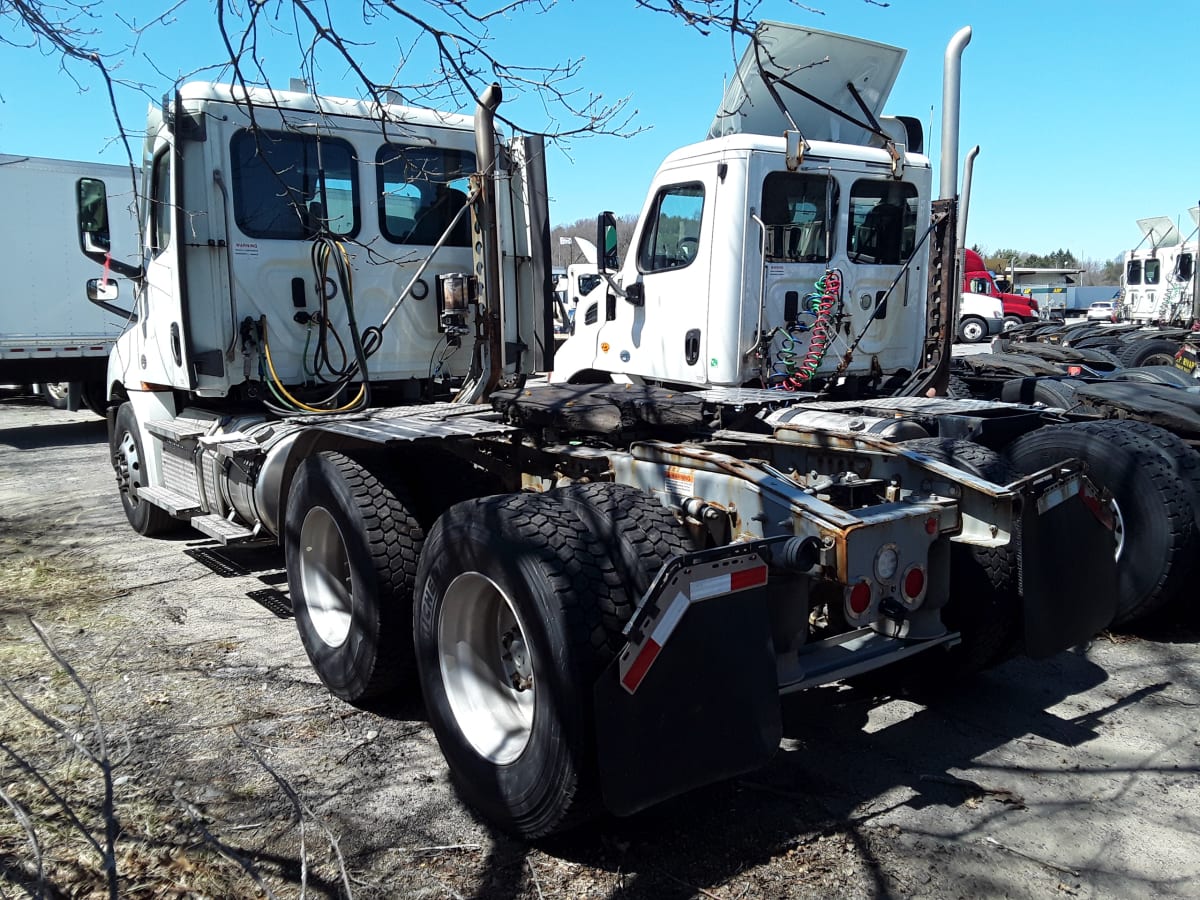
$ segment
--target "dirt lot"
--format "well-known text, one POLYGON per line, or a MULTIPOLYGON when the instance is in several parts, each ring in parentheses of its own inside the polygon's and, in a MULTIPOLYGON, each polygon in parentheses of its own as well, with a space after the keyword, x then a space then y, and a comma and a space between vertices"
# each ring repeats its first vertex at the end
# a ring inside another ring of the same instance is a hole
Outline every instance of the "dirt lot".
POLYGON ((631 819, 603 821, 567 838, 532 847, 488 830, 461 807, 419 707, 362 712, 332 699, 309 669, 289 615, 279 553, 261 550, 217 553, 202 539, 142 539, 126 527, 108 466, 103 422, 86 413, 66 414, 10 397, 0 402, 0 739, 0 896, 106 896, 105 848, 109 846, 120 896, 521 897, 1080 897, 1200 896, 1200 663, 1195 620, 1180 613, 1135 635, 1101 636, 1090 647, 1039 664, 1016 660, 929 704, 825 688, 787 701, 785 739, 774 762, 754 775, 694 793, 631 819), (58 658, 39 640, 29 615, 42 627, 58 658))

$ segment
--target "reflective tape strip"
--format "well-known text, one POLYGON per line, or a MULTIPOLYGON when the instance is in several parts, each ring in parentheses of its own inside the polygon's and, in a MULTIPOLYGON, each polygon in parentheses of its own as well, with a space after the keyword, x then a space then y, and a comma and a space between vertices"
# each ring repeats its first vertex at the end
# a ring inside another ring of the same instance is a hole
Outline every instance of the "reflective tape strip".
POLYGON ((693 602, 766 584, 767 578, 767 567, 763 565, 693 582, 689 592, 693 602))
POLYGON ((648 638, 622 680, 623 687, 630 693, 635 692, 661 648, 652 638, 648 638))
POLYGON ((622 679, 623 686, 631 693, 635 691, 663 646, 681 619, 689 604, 688 597, 680 591, 676 596, 653 629, 622 679))

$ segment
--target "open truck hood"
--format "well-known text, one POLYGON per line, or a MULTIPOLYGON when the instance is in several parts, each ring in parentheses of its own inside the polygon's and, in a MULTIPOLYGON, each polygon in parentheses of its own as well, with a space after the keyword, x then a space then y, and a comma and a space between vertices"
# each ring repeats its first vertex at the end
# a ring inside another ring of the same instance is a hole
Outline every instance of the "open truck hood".
MULTIPOLYGON (((722 101, 708 132, 710 139, 736 133, 779 135, 791 127, 767 88, 759 64, 769 75, 786 81, 860 121, 867 120, 847 84, 853 84, 873 117, 878 117, 894 85, 907 51, 903 49, 861 39, 778 22, 762 21, 739 63, 736 76, 727 85, 722 101)), ((805 139, 868 145, 873 134, 780 84, 775 89, 805 139)))

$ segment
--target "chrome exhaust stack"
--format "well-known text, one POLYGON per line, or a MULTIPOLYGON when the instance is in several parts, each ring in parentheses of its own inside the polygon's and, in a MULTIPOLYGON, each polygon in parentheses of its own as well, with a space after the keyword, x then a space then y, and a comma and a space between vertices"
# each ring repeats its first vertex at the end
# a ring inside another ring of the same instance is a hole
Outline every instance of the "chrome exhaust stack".
POLYGON ((940 199, 947 200, 955 199, 957 192, 958 153, 960 120, 961 66, 962 55, 972 36, 972 27, 964 26, 952 37, 945 51, 942 110, 942 140, 940 166, 940 199))

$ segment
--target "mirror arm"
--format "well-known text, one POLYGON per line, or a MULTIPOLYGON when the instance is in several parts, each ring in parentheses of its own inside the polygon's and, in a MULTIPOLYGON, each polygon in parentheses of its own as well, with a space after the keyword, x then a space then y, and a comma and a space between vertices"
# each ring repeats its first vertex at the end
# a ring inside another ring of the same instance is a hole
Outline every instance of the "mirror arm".
POLYGON ((139 282, 144 279, 144 271, 141 265, 135 265, 111 258, 108 254, 97 251, 83 249, 84 255, 88 258, 108 268, 114 274, 139 282))

